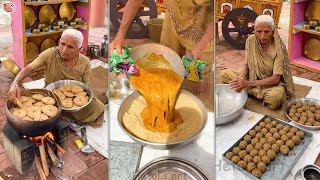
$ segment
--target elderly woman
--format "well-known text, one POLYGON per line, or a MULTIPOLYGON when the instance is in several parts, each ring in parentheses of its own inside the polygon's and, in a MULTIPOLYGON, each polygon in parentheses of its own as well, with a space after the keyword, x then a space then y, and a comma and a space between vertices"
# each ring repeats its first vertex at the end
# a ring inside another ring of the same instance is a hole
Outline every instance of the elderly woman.
POLYGON ((227 69, 221 72, 221 79, 223 83, 229 83, 231 88, 238 92, 242 90, 247 90, 248 94, 253 96, 260 100, 262 100, 264 105, 268 105, 270 109, 276 109, 282 106, 286 99, 292 96, 294 91, 292 77, 286 47, 282 41, 275 27, 273 18, 268 15, 259 15, 255 21, 255 34, 249 36, 246 42, 245 59, 245 63, 241 72, 227 69))
MULTIPOLYGON (((19 84, 32 72, 39 68, 44 66, 44 72, 45 84, 47 85, 53 82, 60 80, 68 79, 80 81, 87 84, 90 78, 91 69, 90 60, 85 56, 79 53, 83 42, 83 36, 81 32, 77 30, 72 29, 68 29, 63 32, 60 39, 59 46, 50 48, 41 53, 38 57, 27 66, 21 70, 14 80, 9 90, 9 98, 14 100, 15 98, 20 97, 19 91, 19 84)), ((76 121, 81 123, 102 124, 103 122, 103 118, 104 104, 98 100, 99 99, 94 98, 91 103, 80 111, 71 114, 76 121)))
MULTIPOLYGON (((195 85, 194 93, 201 96, 206 95, 208 91, 208 82, 213 79, 213 74, 210 80, 209 74, 212 70, 213 64, 213 10, 213 0, 178 0, 180 1, 172 0, 166 0, 165 2, 167 11, 165 16, 160 43, 172 49, 182 57, 187 52, 191 52, 194 61, 200 59, 206 62, 206 65, 203 71, 203 81, 195 84, 185 83, 186 88, 190 89, 195 85)), ((112 52, 115 47, 118 53, 120 55, 126 33, 131 23, 143 0, 129 0, 126 5, 119 30, 114 40, 110 45, 110 52, 112 52)))

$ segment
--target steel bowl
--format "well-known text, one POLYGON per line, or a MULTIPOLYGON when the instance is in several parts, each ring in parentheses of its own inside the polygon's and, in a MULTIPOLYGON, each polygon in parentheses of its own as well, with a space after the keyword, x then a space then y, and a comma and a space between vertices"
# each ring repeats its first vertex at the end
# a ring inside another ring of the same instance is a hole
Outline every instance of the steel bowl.
MULTIPOLYGON (((135 47, 133 50, 130 54, 130 57, 135 61, 147 54, 152 53, 154 53, 160 55, 162 54, 165 59, 169 62, 173 70, 183 79, 184 79, 185 73, 185 69, 183 65, 182 61, 180 57, 176 52, 169 48, 165 46, 159 44, 153 43, 148 43, 135 47)), ((131 75, 132 74, 126 73, 126 76, 128 80, 130 79, 131 75)))
POLYGON ((182 93, 192 97, 193 100, 197 105, 201 111, 203 118, 203 124, 200 130, 192 136, 185 139, 181 141, 169 143, 157 143, 144 140, 130 133, 129 132, 125 127, 122 120, 124 115, 130 108, 132 104, 135 100, 141 96, 141 94, 137 91, 134 92, 125 99, 122 103, 119 109, 117 117, 119 126, 132 140, 141 145, 152 149, 166 150, 179 148, 186 145, 195 139, 202 131, 206 125, 208 116, 207 114, 207 110, 206 108, 200 99, 191 93, 183 89, 180 89, 179 93, 182 93))
POLYGON ((320 168, 318 166, 314 165, 306 165, 306 166, 298 170, 294 178, 294 180, 319 180, 320 178, 320 168))
POLYGON ((62 111, 62 107, 61 103, 59 99, 55 94, 50 91, 42 89, 34 89, 32 90, 23 90, 20 92, 21 96, 32 96, 32 94, 37 93, 46 94, 44 95, 49 96, 55 98, 56 102, 56 106, 58 107, 58 111, 56 115, 46 120, 40 121, 32 121, 24 120, 13 115, 9 110, 9 108, 14 105, 11 101, 7 101, 7 105, 5 107, 5 111, 8 123, 9 123, 12 128, 16 130, 18 134, 22 136, 24 135, 29 137, 33 137, 40 136, 52 130, 57 124, 61 115, 62 111))
POLYGON ((301 103, 312 103, 316 105, 320 105, 320 101, 315 99, 309 98, 301 98, 299 99, 294 99, 287 103, 285 109, 285 114, 288 119, 293 123, 296 125, 301 127, 302 128, 309 130, 319 130, 320 128, 320 126, 308 126, 300 124, 296 122, 289 117, 289 111, 292 105, 293 105, 300 102, 301 103))
POLYGON ((76 108, 66 108, 62 107, 62 110, 69 112, 75 112, 79 111, 88 105, 92 101, 93 97, 93 93, 89 86, 79 81, 73 80, 61 80, 54 82, 48 85, 44 88, 50 91, 54 91, 52 90, 59 88, 64 85, 70 85, 74 84, 79 86, 84 89, 89 97, 89 98, 88 102, 84 105, 80 107, 76 108))
POLYGON ((126 97, 127 97, 136 90, 133 87, 126 78, 116 78, 110 82, 109 89, 107 92, 107 95, 109 102, 120 105, 126 97))
POLYGON ((217 125, 221 125, 229 122, 235 119, 239 116, 240 116, 244 109, 244 106, 247 100, 248 96, 247 92, 243 90, 239 93, 230 88, 231 87, 227 84, 217 84, 216 87, 216 96, 215 94, 216 102, 216 117, 215 124, 217 125))

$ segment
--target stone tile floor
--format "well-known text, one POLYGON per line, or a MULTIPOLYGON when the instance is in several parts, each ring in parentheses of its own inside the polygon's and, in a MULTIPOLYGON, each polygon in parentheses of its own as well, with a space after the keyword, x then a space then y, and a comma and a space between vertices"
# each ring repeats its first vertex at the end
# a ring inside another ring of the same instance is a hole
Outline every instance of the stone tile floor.
MULTIPOLYGON (((244 63, 244 51, 242 50, 237 50, 232 47, 224 41, 221 30, 221 21, 219 24, 219 45, 216 45, 216 60, 215 58, 216 66, 216 82, 219 82, 220 78, 220 74, 221 70, 228 68, 233 69, 241 69, 244 63)), ((284 2, 282 8, 279 24, 280 29, 278 29, 280 35, 283 41, 287 46, 288 42, 288 36, 290 16, 290 2, 284 2)), ((308 70, 292 65, 291 66, 293 76, 301 77, 315 81, 320 82, 320 77, 319 73, 312 72, 308 70)))
MULTIPOLYGON (((69 147, 63 157, 64 163, 62 173, 62 177, 67 178, 71 178, 75 180, 106 180, 108 176, 108 160, 97 152, 90 154, 84 154, 78 149, 74 141, 81 138, 71 130, 70 131, 68 142, 69 147)), ((4 151, 3 142, 3 135, 2 133, 3 127, 6 122, 5 110, 6 96, 8 89, 14 78, 14 76, 2 66, 0 64, 0 136, 0 176, 4 179, 6 179, 41 180, 36 169, 23 176, 20 175, 6 155, 4 151)), ((11 18, 10 14, 4 11, 0 2, 0 14, 1 18, 0 25, 1 32, 0 33, 0 57, 6 56, 12 58, 13 56, 12 38, 11 27, 11 18)), ((90 27, 89 34, 89 44, 95 44, 100 45, 104 34, 107 34, 107 26, 103 27, 90 27)), ((32 78, 26 79, 26 81, 35 80, 44 76, 41 72, 37 74, 30 74, 32 78)), ((52 174, 47 179, 57 179, 52 174)))

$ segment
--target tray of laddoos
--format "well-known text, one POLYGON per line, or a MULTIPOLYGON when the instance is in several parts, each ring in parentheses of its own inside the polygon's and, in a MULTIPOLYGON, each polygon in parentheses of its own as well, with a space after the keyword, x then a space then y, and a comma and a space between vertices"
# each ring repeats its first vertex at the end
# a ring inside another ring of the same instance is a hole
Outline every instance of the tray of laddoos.
POLYGON ((53 92, 56 96, 57 95, 60 100, 62 105, 62 109, 65 111, 75 112, 80 110, 87 106, 92 100, 93 98, 93 93, 89 86, 79 81, 73 80, 61 80, 52 83, 47 86, 46 89, 53 92))
POLYGON ((223 154, 223 159, 228 163, 235 167, 249 178, 251 179, 272 180, 277 179, 281 180, 286 178, 303 153, 311 142, 313 137, 311 133, 293 126, 285 122, 266 115, 260 120, 243 136, 231 147, 223 154))

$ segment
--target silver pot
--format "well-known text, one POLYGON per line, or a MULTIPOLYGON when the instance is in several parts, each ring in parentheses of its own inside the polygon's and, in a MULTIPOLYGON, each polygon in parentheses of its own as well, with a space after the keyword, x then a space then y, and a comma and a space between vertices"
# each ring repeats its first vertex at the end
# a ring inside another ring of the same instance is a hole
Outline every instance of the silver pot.
POLYGON ((294 179, 295 180, 319 180, 320 178, 320 168, 318 166, 314 165, 308 165, 304 167, 299 170, 298 171, 295 176, 294 179))
POLYGON ((217 84, 216 87, 216 96, 215 94, 216 102, 216 119, 215 124, 217 125, 221 125, 229 122, 240 116, 244 109, 244 106, 247 100, 248 96, 247 92, 243 90, 239 93, 235 92, 233 89, 232 90, 228 84, 217 84))

